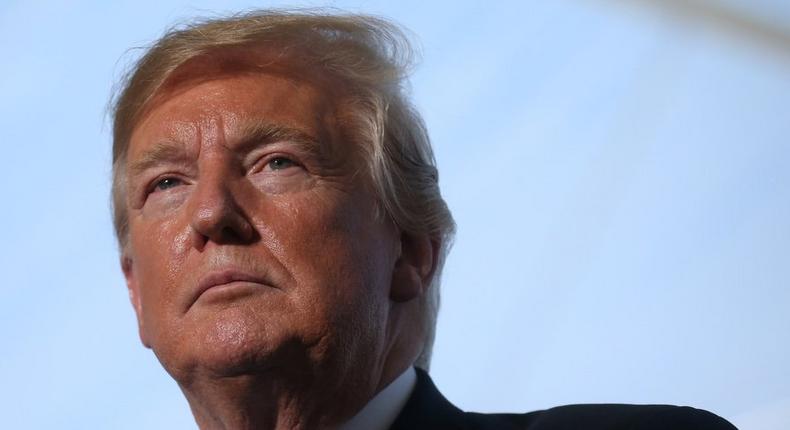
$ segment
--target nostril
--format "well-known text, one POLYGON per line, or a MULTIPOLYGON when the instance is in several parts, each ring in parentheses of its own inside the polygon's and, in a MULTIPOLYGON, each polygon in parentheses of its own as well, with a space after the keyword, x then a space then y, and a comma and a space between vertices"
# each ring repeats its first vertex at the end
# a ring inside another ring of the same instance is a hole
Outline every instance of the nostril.
POLYGON ((225 242, 239 242, 243 240, 240 233, 235 229, 229 226, 226 226, 221 229, 220 235, 225 242))
POLYGON ((248 219, 240 213, 228 213, 221 222, 216 222, 214 231, 215 233, 214 241, 225 243, 232 243, 239 244, 248 243, 254 240, 256 235, 253 227, 248 219))
POLYGON ((228 244, 232 243, 237 244, 248 243, 255 239, 255 230, 245 212, 236 199, 229 184, 208 183, 204 181, 201 193, 196 194, 195 207, 192 217, 191 224, 194 231, 203 237, 203 242, 211 242, 228 244))

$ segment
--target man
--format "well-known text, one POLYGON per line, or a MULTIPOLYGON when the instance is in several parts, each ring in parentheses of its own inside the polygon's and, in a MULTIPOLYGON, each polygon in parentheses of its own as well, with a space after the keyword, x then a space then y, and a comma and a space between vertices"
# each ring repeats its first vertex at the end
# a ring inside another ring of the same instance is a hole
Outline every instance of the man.
POLYGON ((410 56, 407 41, 394 25, 372 17, 301 12, 263 11, 200 23, 168 33, 145 54, 131 72, 115 103, 113 161, 114 220, 121 250, 121 262, 144 346, 151 348, 184 392, 201 429, 372 429, 733 428, 705 411, 664 406, 572 406, 528 414, 486 415, 460 412, 440 395, 427 375, 438 305, 439 274, 455 227, 441 193, 426 129, 402 91, 410 56))

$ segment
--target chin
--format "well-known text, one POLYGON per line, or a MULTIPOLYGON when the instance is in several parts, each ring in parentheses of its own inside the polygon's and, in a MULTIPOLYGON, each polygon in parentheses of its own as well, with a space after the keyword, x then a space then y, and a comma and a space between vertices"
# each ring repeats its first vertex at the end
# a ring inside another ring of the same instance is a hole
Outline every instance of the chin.
POLYGON ((178 341, 168 343, 178 347, 172 348, 164 348, 161 352, 155 348, 160 360, 171 375, 180 383, 188 383, 198 377, 234 377, 264 373, 280 367, 309 372, 311 364, 309 358, 309 348, 298 334, 293 322, 284 321, 283 312, 278 313, 252 306, 230 306, 223 309, 214 309, 209 312, 195 312, 186 327, 172 331, 180 334, 178 341))

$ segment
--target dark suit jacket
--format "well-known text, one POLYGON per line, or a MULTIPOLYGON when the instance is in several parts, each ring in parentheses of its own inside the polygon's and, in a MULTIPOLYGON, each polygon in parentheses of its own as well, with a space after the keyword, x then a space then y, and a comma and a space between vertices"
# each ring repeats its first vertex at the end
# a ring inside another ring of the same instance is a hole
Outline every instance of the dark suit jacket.
POLYGON ((575 405, 564 406, 523 414, 486 414, 463 412, 446 400, 436 388, 428 374, 417 368, 417 383, 413 392, 402 411, 390 430, 569 430, 573 429, 596 430, 737 430, 725 420, 709 412, 693 408, 664 405, 629 405, 607 404, 575 405))

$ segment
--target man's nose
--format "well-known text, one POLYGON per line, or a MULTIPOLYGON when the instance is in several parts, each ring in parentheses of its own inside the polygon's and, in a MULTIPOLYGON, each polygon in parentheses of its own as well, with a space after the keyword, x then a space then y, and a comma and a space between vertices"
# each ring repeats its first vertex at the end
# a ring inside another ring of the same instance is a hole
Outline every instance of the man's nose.
POLYGON ((255 237, 254 227, 235 197, 232 188, 232 182, 219 178, 210 180, 200 181, 193 197, 191 218, 190 222, 194 237, 194 246, 200 250, 210 241, 219 244, 239 244, 250 243, 255 237))

